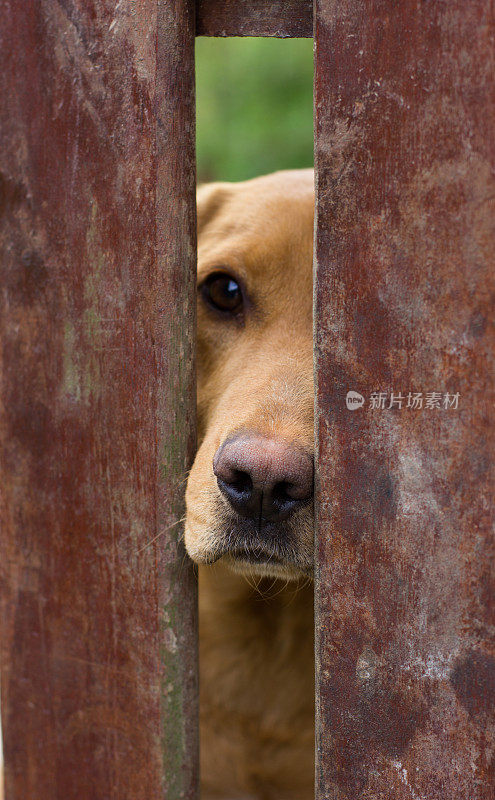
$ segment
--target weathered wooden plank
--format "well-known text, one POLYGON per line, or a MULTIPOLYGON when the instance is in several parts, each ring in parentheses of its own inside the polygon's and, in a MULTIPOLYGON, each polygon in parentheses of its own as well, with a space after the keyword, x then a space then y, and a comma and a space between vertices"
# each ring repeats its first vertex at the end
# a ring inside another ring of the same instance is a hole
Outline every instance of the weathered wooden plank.
POLYGON ((371 2, 318 0, 316 26, 316 139, 318 210, 316 301, 317 414, 319 462, 317 614, 317 800, 421 800, 489 800, 494 790, 495 682, 493 560, 491 521, 493 434, 493 262, 495 250, 495 93, 493 4, 487 0, 432 2, 377 0, 371 2), (346 408, 347 391, 359 392, 365 404, 346 408), (413 394, 423 392, 423 408, 413 408, 413 394))
POLYGON ((3 344, 1 606, 2 711, 8 800, 197 798, 196 584, 180 541, 184 480, 194 449, 194 263, 195 259, 194 164, 194 7, 188 0, 99 0, 71 5, 53 0, 6 0, 2 5, 0 163, 2 304, 1 337, 3 344))
POLYGON ((313 34, 313 0, 252 0, 252 2, 238 2, 238 0, 197 0, 196 7, 196 35, 221 37, 232 36, 246 36, 288 38, 311 38, 313 34))

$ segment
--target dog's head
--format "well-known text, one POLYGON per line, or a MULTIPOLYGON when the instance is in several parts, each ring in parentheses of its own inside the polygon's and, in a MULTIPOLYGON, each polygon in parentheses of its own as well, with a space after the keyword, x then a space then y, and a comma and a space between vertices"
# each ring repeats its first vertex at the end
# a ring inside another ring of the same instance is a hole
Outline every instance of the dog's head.
POLYGON ((198 400, 199 448, 187 485, 186 548, 196 563, 206 564, 221 560, 240 572, 288 578, 311 574, 313 565, 313 447, 312 284, 313 218, 313 174, 312 170, 282 172, 237 184, 220 183, 203 186, 198 193, 198 400))

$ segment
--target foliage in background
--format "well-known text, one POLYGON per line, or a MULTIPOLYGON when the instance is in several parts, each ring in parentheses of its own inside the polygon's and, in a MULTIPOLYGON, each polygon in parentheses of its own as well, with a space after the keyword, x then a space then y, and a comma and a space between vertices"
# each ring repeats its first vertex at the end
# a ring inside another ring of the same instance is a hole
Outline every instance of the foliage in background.
POLYGON ((196 42, 197 134, 198 181, 221 180, 242 180, 279 169, 305 167, 313 165, 312 40, 298 39, 230 38, 226 39, 198 38, 196 42))

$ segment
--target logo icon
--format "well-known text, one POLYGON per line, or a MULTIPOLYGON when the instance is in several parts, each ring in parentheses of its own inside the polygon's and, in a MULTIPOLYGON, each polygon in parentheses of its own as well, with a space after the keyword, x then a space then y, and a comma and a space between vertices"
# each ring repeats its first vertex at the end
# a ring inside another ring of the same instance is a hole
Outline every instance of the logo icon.
POLYGON ((353 391, 348 391, 346 397, 346 405, 348 410, 356 410, 364 405, 365 399, 360 393, 353 391))

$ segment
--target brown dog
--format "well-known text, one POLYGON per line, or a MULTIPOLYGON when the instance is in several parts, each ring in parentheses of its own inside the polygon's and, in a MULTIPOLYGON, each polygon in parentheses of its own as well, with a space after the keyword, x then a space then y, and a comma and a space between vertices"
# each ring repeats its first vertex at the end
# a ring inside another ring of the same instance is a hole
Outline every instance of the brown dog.
POLYGON ((190 555, 200 566, 200 613, 201 738, 203 799, 309 800, 313 795, 314 748, 312 571, 313 567, 313 388, 312 349, 313 171, 282 172, 238 184, 219 183, 202 187, 198 193, 198 405, 200 445, 187 485, 186 545, 190 555))

